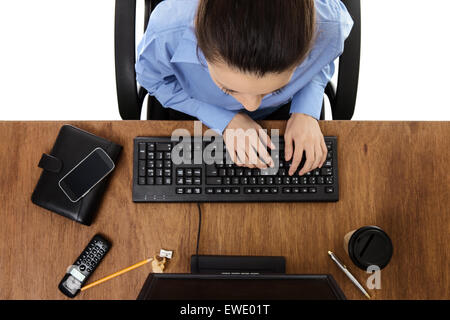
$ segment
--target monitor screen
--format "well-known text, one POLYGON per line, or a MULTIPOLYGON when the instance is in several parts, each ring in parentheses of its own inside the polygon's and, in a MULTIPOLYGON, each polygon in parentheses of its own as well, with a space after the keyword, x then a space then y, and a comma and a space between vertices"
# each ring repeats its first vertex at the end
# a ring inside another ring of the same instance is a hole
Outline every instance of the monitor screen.
POLYGON ((331 275, 216 275, 181 274, 150 274, 145 283, 137 299, 150 300, 262 300, 338 300, 345 299, 345 296, 339 288, 331 275))

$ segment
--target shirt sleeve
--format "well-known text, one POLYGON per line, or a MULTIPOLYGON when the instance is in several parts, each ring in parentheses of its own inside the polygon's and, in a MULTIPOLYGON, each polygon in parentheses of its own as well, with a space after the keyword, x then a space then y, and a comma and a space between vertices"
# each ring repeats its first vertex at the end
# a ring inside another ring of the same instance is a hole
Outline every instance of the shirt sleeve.
POLYGON ((229 123, 238 112, 224 109, 224 108, 200 101, 189 96, 187 92, 183 89, 176 77, 176 74, 171 65, 169 51, 164 45, 161 40, 154 38, 147 42, 145 40, 138 46, 138 56, 136 64, 136 76, 138 83, 144 87, 150 95, 155 96, 158 101, 166 108, 171 108, 176 110, 198 118, 203 123, 210 128, 221 134, 229 123))
POLYGON ((332 77, 334 73, 334 61, 324 68, 304 87, 294 95, 292 100, 291 105, 290 113, 302 113, 310 116, 318 120, 320 117, 322 107, 325 88, 332 77))

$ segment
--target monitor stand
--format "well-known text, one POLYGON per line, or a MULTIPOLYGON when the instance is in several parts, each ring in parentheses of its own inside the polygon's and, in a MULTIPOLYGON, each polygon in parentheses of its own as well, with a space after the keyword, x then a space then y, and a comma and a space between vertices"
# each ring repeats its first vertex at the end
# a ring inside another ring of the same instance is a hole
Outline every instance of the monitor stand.
POLYGON ((267 256, 230 256, 208 255, 191 255, 191 273, 194 274, 285 274, 285 257, 267 256))

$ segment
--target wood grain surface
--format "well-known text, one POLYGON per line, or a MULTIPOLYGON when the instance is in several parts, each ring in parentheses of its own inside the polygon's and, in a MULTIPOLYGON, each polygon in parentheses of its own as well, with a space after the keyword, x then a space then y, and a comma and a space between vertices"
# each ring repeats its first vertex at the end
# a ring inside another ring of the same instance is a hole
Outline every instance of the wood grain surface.
MULTIPOLYGON (((328 257, 327 250, 333 250, 364 285, 369 275, 352 264, 343 247, 343 238, 347 232, 365 225, 379 225, 390 235, 394 246, 394 255, 389 265, 381 271, 381 290, 368 290, 375 299, 450 299, 449 258, 450 176, 449 172, 450 146, 450 122, 368 122, 320 121, 323 134, 338 137, 340 200, 336 203, 202 203, 203 218, 199 254, 248 255, 281 255, 286 257, 288 274, 332 274, 349 299, 365 298, 328 257)), ((0 128, 0 299, 65 299, 57 287, 68 265, 72 264, 94 234, 99 232, 112 239, 112 248, 91 278, 93 281, 156 254, 162 248, 174 251, 174 257, 165 270, 171 273, 188 273, 191 254, 195 253, 198 221, 197 204, 145 204, 132 202, 132 162, 133 138, 137 136, 169 136, 175 128, 186 128, 193 132, 193 122, 133 121, 8 122, 2 121, 0 128), (50 151, 60 128, 66 122, 125 146, 93 224, 89 228, 33 205, 30 198, 41 172, 37 165, 42 153, 50 151)), ((135 299, 150 270, 150 264, 81 293, 76 299, 135 299)), ((262 122, 264 127, 284 130, 285 122, 262 122)))

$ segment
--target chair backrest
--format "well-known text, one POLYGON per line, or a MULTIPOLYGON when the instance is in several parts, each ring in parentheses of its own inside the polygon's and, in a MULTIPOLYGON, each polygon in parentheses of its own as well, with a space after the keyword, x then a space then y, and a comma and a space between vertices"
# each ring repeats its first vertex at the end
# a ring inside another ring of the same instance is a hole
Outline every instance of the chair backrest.
POLYGON ((355 107, 358 87, 360 63, 361 39, 361 9, 360 0, 341 0, 346 6, 354 21, 354 25, 350 34, 345 43, 344 51, 339 60, 338 80, 336 93, 334 99, 331 103, 332 113, 333 120, 351 120, 353 116, 355 107))
MULTIPOLYGON (((116 85, 119 109, 122 120, 140 120, 142 105, 147 91, 137 85, 135 72, 136 52, 135 34, 136 22, 136 0, 116 0, 115 5, 115 51, 116 85)), ((330 82, 326 92, 330 100, 333 120, 351 120, 354 112, 358 85, 360 57, 361 33, 361 17, 360 0, 340 0, 345 4, 355 23, 349 38, 346 40, 344 53, 340 56, 337 90, 330 82)), ((146 29, 151 12, 162 0, 145 0, 144 27, 146 29)), ((162 119, 166 113, 154 97, 149 97, 149 112, 151 107, 160 115, 150 118, 157 119, 162 119)))

